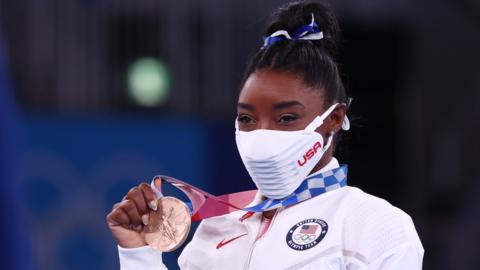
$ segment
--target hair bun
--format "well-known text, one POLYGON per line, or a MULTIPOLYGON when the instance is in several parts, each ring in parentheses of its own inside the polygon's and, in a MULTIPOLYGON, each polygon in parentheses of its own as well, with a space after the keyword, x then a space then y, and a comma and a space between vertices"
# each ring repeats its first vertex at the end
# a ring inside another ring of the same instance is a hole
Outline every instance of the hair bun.
POLYGON ((295 1, 297 2, 292 2, 278 9, 272 16, 271 20, 266 29, 264 35, 268 36, 279 30, 285 30, 292 33, 300 27, 309 24, 314 14, 314 19, 322 32, 323 32, 324 38, 320 40, 312 40, 311 42, 320 49, 332 57, 336 57, 338 50, 340 38, 340 29, 336 18, 331 7, 323 1, 295 1))

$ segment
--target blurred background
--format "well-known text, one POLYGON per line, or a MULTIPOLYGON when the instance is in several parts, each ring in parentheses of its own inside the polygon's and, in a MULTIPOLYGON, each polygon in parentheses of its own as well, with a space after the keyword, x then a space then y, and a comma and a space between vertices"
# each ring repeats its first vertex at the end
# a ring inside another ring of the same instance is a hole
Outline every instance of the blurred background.
MULTIPOLYGON (((261 32, 270 12, 287 1, 155 0, 0 0, 0 131, 1 269, 119 269, 116 246, 105 224, 105 216, 132 186, 151 179, 154 174, 173 175, 217 195, 253 188, 238 156, 234 138, 235 107, 239 84, 247 58, 262 46, 261 32)), ((344 36, 340 62, 349 95, 354 98, 350 113, 355 125, 337 148, 337 158, 350 166, 349 183, 377 196, 383 197, 412 216, 425 249, 424 269, 480 269, 480 195, 479 142, 480 128, 480 2, 476 0, 331 0, 337 12, 344 36)), ((176 269, 177 252, 165 255, 165 262, 172 269, 176 269)))

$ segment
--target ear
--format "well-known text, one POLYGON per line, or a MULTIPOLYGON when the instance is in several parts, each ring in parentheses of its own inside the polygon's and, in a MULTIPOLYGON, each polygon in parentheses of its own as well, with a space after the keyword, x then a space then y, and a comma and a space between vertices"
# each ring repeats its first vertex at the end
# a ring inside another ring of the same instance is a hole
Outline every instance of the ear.
POLYGON ((328 118, 329 123, 328 121, 329 132, 331 132, 336 133, 341 130, 344 119, 346 114, 347 106, 344 104, 339 104, 332 112, 328 118))

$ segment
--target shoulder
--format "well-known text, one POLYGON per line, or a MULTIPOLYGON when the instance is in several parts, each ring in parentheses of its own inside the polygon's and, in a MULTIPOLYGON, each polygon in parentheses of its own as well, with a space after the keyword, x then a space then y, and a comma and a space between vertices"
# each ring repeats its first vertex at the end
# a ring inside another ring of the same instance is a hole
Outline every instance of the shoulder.
POLYGON ((385 215, 385 214, 393 216, 400 218, 409 218, 409 215, 400 209, 394 206, 386 200, 382 198, 369 194, 356 187, 348 186, 344 188, 343 203, 344 210, 350 214, 371 215, 377 216, 378 215, 385 215))
POLYGON ((342 205, 345 212, 345 222, 351 225, 371 224, 380 223, 375 225, 384 224, 380 227, 389 227, 390 225, 394 227, 401 227, 407 225, 413 225, 411 217, 401 209, 394 206, 386 200, 369 194, 356 187, 346 187, 345 190, 344 199, 342 205))
POLYGON ((344 247, 348 250, 359 252, 365 256, 368 261, 374 260, 383 254, 402 246, 411 246, 423 250, 412 220, 410 216, 400 209, 392 205, 387 201, 378 197, 368 194, 357 188, 351 187, 347 187, 343 203, 344 216, 343 217, 343 241, 344 247))

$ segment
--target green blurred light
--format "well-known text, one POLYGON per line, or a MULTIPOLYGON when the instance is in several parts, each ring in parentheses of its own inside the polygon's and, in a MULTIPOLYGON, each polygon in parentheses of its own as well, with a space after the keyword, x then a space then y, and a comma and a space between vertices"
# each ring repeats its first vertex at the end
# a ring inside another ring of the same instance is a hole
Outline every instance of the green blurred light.
POLYGON ((147 57, 136 59, 128 68, 127 75, 128 92, 133 101, 139 105, 147 107, 155 107, 165 102, 169 94, 170 88, 170 74, 167 66, 161 61, 155 58, 147 57))

